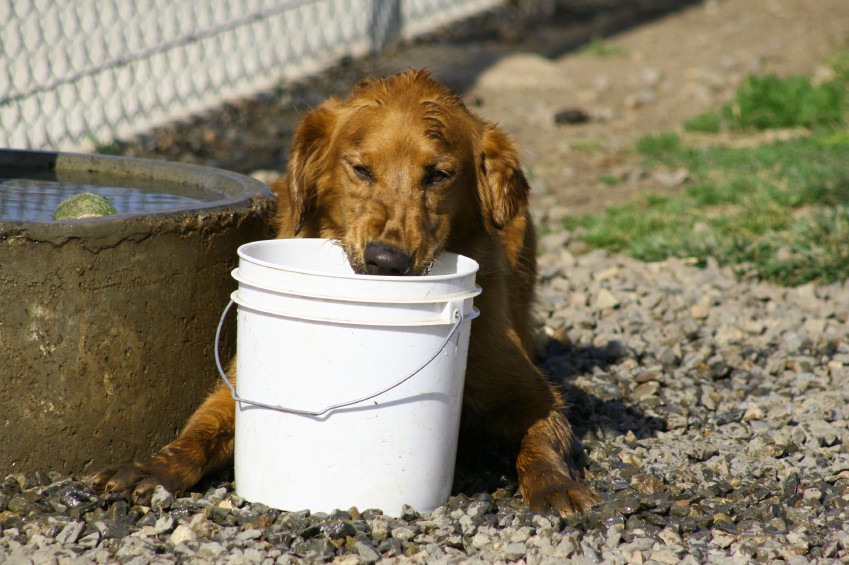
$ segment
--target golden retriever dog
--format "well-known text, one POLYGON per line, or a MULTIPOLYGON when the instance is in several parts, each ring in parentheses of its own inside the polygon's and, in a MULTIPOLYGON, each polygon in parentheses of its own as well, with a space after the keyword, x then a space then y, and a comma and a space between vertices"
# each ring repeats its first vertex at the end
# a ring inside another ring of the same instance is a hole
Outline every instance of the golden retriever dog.
MULTIPOLYGON (((484 291, 474 302, 481 312, 472 327, 463 402, 463 420, 517 449, 516 468, 521 493, 527 506, 537 511, 558 510, 564 515, 584 511, 599 500, 582 480, 574 458, 574 440, 560 391, 532 363, 529 312, 536 277, 534 229, 528 211, 529 188, 513 143, 500 128, 468 111, 459 97, 433 80, 426 71, 409 71, 383 79, 367 79, 358 84, 347 99, 330 99, 306 115, 295 131, 286 176, 272 184, 280 199, 278 236, 282 238, 318 237, 336 240, 344 249, 355 273, 407 276, 425 275, 437 255, 446 250, 473 258, 481 265, 476 279, 484 291)), ((136 499, 146 499, 158 483, 175 493, 191 487, 207 473, 233 463, 235 403, 223 381, 191 417, 178 437, 150 458, 107 468, 92 478, 96 488, 121 492, 136 499)), ((235 383, 235 369, 228 376, 235 383)))

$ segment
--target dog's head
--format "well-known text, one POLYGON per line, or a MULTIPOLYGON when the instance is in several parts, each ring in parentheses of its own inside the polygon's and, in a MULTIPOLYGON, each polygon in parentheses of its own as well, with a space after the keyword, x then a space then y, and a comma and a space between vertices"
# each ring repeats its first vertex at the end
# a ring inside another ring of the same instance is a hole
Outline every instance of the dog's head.
POLYGON ((459 97, 442 86, 423 71, 409 71, 381 80, 364 80, 346 100, 330 99, 306 116, 295 132, 287 173, 287 180, 293 224, 297 234, 307 221, 325 237, 338 239, 346 251, 352 268, 360 274, 403 275, 425 275, 437 254, 479 234, 493 234, 506 225, 527 204, 528 188, 513 144, 500 129, 469 112, 459 97))

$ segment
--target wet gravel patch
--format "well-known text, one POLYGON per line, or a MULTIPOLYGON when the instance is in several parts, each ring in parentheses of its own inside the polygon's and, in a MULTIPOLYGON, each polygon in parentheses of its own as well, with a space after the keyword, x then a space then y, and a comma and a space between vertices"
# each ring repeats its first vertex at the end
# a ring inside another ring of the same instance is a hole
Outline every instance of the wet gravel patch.
POLYGON ((208 481, 187 496, 176 498, 161 489, 145 507, 113 495, 97 496, 80 480, 41 473, 7 476, 0 484, 0 563, 197 563, 556 562, 670 563, 825 562, 849 560, 849 323, 849 284, 785 289, 734 275, 712 263, 702 270, 677 259, 651 265, 597 251, 584 252, 567 232, 555 231, 541 238, 539 305, 542 333, 538 345, 541 367, 565 386, 571 402, 569 413, 587 449, 587 478, 604 500, 587 514, 563 518, 553 513, 534 514, 521 504, 512 477, 458 475, 458 493, 430 515, 412 511, 390 518, 375 510, 342 510, 332 513, 284 512, 242 500, 227 480, 208 481))

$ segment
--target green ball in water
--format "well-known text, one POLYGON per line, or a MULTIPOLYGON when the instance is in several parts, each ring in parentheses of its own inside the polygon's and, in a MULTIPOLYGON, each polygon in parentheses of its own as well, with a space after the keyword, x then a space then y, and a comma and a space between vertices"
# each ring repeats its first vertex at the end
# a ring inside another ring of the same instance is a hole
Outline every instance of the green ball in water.
POLYGON ((54 214, 53 219, 60 220, 94 218, 117 214, 117 209, 105 198, 99 195, 91 193, 81 193, 68 198, 60 203, 54 214))

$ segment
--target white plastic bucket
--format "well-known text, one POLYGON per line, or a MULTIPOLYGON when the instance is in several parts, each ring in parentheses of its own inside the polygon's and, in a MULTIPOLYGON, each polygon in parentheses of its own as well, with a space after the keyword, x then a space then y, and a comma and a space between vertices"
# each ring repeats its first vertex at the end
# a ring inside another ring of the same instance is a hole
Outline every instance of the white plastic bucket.
POLYGON ((235 461, 236 492, 245 499, 285 510, 328 511, 351 508, 379 508, 389 515, 400 515, 404 504, 427 513, 447 501, 452 485, 471 320, 478 315, 471 302, 481 289, 474 284, 477 262, 449 252, 438 257, 428 277, 367 276, 354 274, 342 249, 330 241, 315 239, 283 239, 249 243, 239 248, 240 265, 232 274, 240 285, 231 297, 238 307, 235 461))

